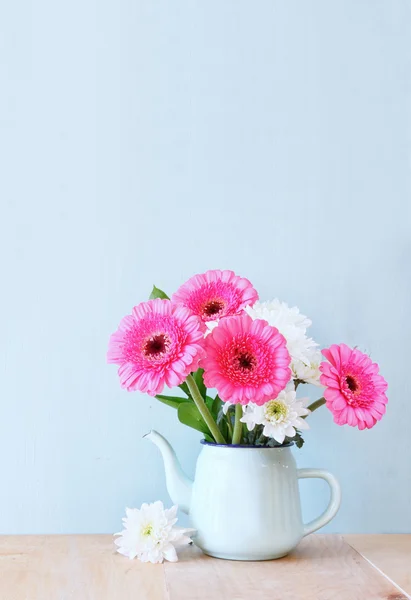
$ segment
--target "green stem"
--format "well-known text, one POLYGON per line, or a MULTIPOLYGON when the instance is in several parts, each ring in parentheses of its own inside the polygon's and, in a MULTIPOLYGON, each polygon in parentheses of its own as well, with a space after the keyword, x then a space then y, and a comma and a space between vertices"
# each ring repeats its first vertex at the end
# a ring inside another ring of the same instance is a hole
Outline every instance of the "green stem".
POLYGON ((243 412, 241 404, 236 404, 235 409, 235 417, 234 430, 232 440, 232 444, 240 444, 242 435, 242 424, 240 420, 242 416, 243 412))
POLYGON ((233 433, 233 429, 231 421, 230 412, 230 407, 227 412, 226 417, 227 425, 230 439, 232 439, 233 433))
POLYGON ((226 444, 226 441, 220 431, 202 396, 194 379, 191 374, 187 376, 186 381, 187 384, 192 397, 203 419, 207 425, 211 433, 215 440, 219 444, 226 444))
POLYGON ((308 409, 312 412, 313 412, 322 406, 326 403, 326 401, 324 397, 322 397, 308 406, 308 409))

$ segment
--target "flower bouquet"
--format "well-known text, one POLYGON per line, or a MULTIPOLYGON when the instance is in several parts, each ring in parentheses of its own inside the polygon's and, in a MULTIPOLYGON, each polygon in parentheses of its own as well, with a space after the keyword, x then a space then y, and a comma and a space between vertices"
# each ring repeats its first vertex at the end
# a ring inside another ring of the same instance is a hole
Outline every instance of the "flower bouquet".
POLYGON ((211 443, 266 447, 276 447, 293 442, 300 448, 303 443, 302 432, 309 428, 307 417, 324 404, 333 413, 334 421, 339 425, 357 426, 360 430, 373 427, 385 412, 387 383, 379 373, 379 367, 365 354, 342 343, 320 351, 318 345, 306 332, 312 322, 297 310, 278 300, 260 302, 256 291, 249 280, 236 275, 231 271, 212 270, 203 274, 193 276, 169 298, 162 290, 154 287, 149 300, 134 307, 132 314, 124 317, 109 342, 108 362, 117 364, 121 386, 129 391, 145 392, 176 410, 180 422, 203 433, 205 441, 211 443), (299 396, 301 383, 326 387, 322 397, 310 404, 307 398, 299 396), (163 395, 164 386, 180 388, 181 395, 163 395))
MULTIPOLYGON (((304 536, 321 528, 336 515, 340 502, 340 486, 333 475, 321 469, 297 469, 290 446, 303 446, 302 434, 308 427, 308 416, 324 404, 331 411, 337 424, 355 426, 362 430, 373 427, 385 413, 387 385, 378 368, 366 354, 342 344, 320 351, 317 343, 306 334, 311 321, 296 309, 278 300, 261 303, 251 282, 228 271, 213 270, 191 278, 170 298, 162 291, 154 286, 150 299, 134 308, 131 315, 124 317, 109 343, 108 362, 118 364, 121 386, 128 390, 145 392, 176 410, 180 422, 203 433, 202 449, 197 462, 195 480, 191 481, 183 472, 170 445, 159 433, 152 431, 145 436, 158 446, 163 456, 169 493, 174 503, 190 515, 191 526, 196 530, 194 542, 208 555, 234 560, 261 560, 279 558, 290 552, 304 536), (302 523, 298 482, 302 478, 322 478, 329 484, 331 492, 329 505, 319 517, 307 524, 302 523), (323 396, 311 404, 299 393, 304 383, 325 388, 323 396), (163 395, 164 386, 180 388, 175 395, 163 395)), ((146 557, 146 548, 158 549, 157 555, 147 554, 152 561, 175 555, 164 541, 171 538, 139 514, 132 516, 131 533, 124 531, 120 542, 126 555, 146 557)))

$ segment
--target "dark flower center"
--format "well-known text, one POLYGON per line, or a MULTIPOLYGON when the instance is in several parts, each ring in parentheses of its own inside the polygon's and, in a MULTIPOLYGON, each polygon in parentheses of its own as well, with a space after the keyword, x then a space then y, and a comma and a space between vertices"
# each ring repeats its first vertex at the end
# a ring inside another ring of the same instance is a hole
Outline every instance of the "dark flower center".
POLYGON ((207 316, 213 316, 219 313, 224 307, 224 303, 220 300, 213 300, 206 303, 203 309, 203 313, 207 316))
POLYGON ((168 335, 163 334, 157 334, 159 335, 154 335, 147 340, 144 345, 143 349, 143 353, 148 357, 157 357, 167 351, 169 343, 168 335))
POLYGON ((255 358, 252 354, 248 353, 241 353, 236 356, 238 367, 242 370, 247 371, 251 371, 254 367, 256 363, 256 359, 255 358))
POLYGON ((354 393, 358 388, 358 386, 357 382, 355 378, 351 376, 346 376, 346 382, 348 387, 350 391, 354 393))

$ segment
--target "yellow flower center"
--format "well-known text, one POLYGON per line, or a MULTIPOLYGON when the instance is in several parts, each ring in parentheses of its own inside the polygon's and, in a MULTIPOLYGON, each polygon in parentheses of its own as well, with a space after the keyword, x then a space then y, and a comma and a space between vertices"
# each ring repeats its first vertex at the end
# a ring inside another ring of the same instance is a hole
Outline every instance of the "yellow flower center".
POLYGON ((147 537, 151 536, 152 532, 153 532, 153 528, 152 524, 148 524, 143 528, 142 533, 143 536, 147 537))
POLYGON ((270 400, 265 406, 265 413, 267 420, 277 422, 285 418, 288 413, 288 409, 286 405, 283 401, 279 400, 270 400))

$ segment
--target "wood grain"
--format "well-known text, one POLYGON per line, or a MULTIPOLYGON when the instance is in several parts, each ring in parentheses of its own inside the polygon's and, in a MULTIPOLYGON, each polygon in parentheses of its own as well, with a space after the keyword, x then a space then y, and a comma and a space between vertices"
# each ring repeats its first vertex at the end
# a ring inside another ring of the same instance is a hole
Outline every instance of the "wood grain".
POLYGON ((0 537, 0 600, 163 600, 165 596, 163 565, 144 564, 138 561, 131 561, 116 553, 112 536, 102 535, 84 535, 64 536, 8 536, 0 537))
MULTIPOLYGON (((131 561, 116 553, 112 536, 104 535, 62 536, 0 536, 0 600, 248 600, 404 600, 408 597, 403 594, 340 536, 320 535, 306 537, 291 556, 275 561, 246 563, 220 560, 205 556, 194 546, 180 552, 180 562, 161 565, 143 564, 136 560, 131 561)), ((401 581, 406 581, 410 563, 408 551, 411 535, 397 541, 391 539, 386 542, 392 550, 388 565, 388 569, 397 561, 396 574, 401 581), (395 543, 401 546, 395 555, 395 543)), ((364 554, 376 552, 382 563, 384 555, 381 549, 387 536, 381 536, 381 540, 367 541, 374 536, 352 536, 349 542, 363 548, 364 554)))
POLYGON ((363 535, 345 535, 344 539, 363 556, 367 559, 393 581, 408 594, 411 596, 411 535, 401 534, 385 534, 363 535))
POLYGON ((181 554, 179 562, 175 565, 165 564, 166 583, 170 600, 247 600, 255 598, 259 600, 380 600, 407 600, 405 596, 378 572, 338 535, 318 535, 305 538, 291 555, 276 561, 247 563, 214 559, 205 556, 197 549, 188 550, 181 554))

